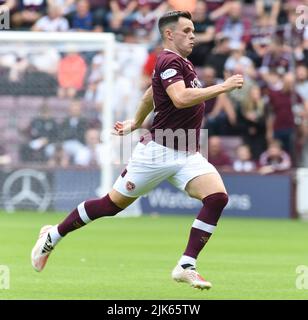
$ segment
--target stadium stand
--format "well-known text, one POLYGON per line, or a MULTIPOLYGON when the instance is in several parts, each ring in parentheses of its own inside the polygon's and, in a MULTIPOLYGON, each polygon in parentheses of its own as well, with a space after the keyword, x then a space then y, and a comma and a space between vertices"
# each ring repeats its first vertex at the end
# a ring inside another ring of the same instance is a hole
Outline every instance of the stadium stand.
MULTIPOLYGON (((204 128, 209 129, 209 136, 219 135, 222 147, 233 162, 236 157, 236 149, 243 144, 248 144, 253 158, 257 162, 260 155, 267 150, 267 145, 276 137, 289 154, 295 167, 307 163, 308 115, 308 98, 307 94, 308 80, 308 27, 300 30, 296 26, 296 7, 302 1, 215 1, 200 0, 187 1, 187 5, 192 11, 196 27, 197 45, 194 53, 190 58, 197 67, 200 79, 204 86, 208 85, 204 69, 211 65, 216 71, 215 82, 223 81, 224 76, 240 72, 246 76, 246 84, 242 91, 226 95, 224 101, 209 101, 206 117, 211 120, 204 121, 204 128), (289 96, 287 122, 295 124, 291 128, 271 123, 268 119, 274 119, 284 112, 277 101, 289 96), (286 89, 286 79, 290 80, 286 89), (294 141, 294 148, 289 147, 294 141), (292 74, 297 76, 290 79, 292 74)), ((22 52, 0 53, 0 127, 2 131, 1 142, 6 142, 7 150, 15 164, 21 162, 18 152, 20 145, 25 142, 24 130, 38 114, 42 105, 47 103, 52 117, 60 124, 64 119, 72 99, 80 99, 85 106, 83 110, 85 117, 98 122, 95 93, 100 84, 95 71, 96 66, 103 63, 103 58, 96 53, 86 53, 67 55, 57 52, 41 52, 30 55, 22 52), (76 65, 71 75, 66 74, 65 60, 76 65), (16 110, 27 110, 21 118, 16 119, 16 110), (42 61, 51 61, 48 65, 42 61)), ((156 26, 157 19, 163 12, 179 6, 179 1, 145 0, 131 1, 128 6, 127 1, 116 0, 106 1, 83 0, 33 1, 1 1, 11 7, 12 30, 26 30, 37 29, 37 20, 49 13, 55 5, 63 9, 58 15, 69 22, 69 30, 87 29, 91 32, 114 31, 119 41, 142 44, 147 46, 149 55, 144 61, 144 68, 139 87, 142 91, 149 83, 156 57, 161 47, 156 26)), ((52 26, 45 25, 55 23, 45 18, 43 30, 53 30, 52 26)))

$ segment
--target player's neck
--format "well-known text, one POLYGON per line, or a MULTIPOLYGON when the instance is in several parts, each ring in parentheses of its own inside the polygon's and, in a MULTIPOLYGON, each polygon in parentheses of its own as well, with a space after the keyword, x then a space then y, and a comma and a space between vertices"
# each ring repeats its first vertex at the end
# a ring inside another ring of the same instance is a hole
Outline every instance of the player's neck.
POLYGON ((184 59, 187 60, 187 57, 182 54, 177 50, 174 48, 169 46, 165 46, 164 49, 164 50, 172 52, 178 55, 184 59))

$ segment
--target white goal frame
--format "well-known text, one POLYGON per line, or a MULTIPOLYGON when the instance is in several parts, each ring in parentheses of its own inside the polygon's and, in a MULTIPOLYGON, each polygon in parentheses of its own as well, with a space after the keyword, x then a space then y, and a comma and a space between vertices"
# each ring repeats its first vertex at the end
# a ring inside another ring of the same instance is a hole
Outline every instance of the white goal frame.
POLYGON ((114 34, 110 33, 91 33, 85 32, 81 33, 73 32, 28 32, 6 31, 4 32, 0 32, 0 43, 3 44, 4 42, 9 43, 13 42, 16 43, 20 42, 29 44, 30 43, 47 43, 64 42, 89 43, 95 43, 95 46, 99 46, 97 44, 101 43, 105 54, 105 59, 104 63, 106 66, 104 74, 104 78, 106 89, 106 94, 104 98, 104 104, 102 105, 101 120, 103 127, 101 135, 103 143, 103 164, 101 168, 101 180, 99 189, 97 191, 97 195, 101 196, 107 193, 111 189, 113 181, 113 177, 112 158, 107 156, 111 154, 112 149, 110 136, 113 124, 112 99, 113 99, 112 92, 114 78, 115 38, 114 34))

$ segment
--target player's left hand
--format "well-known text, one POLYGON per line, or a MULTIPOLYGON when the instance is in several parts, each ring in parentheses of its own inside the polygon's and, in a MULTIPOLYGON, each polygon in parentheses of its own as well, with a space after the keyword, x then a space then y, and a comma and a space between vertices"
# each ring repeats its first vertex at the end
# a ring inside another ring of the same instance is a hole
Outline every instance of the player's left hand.
POLYGON ((122 122, 121 121, 117 121, 114 126, 114 130, 112 133, 112 134, 121 136, 126 135, 137 129, 137 125, 136 125, 134 120, 126 120, 122 122))

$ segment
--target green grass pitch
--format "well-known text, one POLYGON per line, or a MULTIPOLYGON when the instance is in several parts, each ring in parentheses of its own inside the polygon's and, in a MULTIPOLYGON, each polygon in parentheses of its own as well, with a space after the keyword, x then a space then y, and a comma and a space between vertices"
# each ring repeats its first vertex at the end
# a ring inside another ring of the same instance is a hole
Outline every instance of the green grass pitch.
POLYGON ((23 212, 12 214, 0 212, 0 265, 7 265, 10 269, 10 290, 0 290, 0 299, 173 299, 177 300, 204 299, 308 299, 308 290, 296 288, 296 266, 301 265, 308 265, 308 223, 302 221, 241 218, 222 218, 214 235, 199 257, 198 268, 201 274, 212 282, 213 288, 208 291, 201 291, 171 280, 170 273, 185 247, 193 216, 178 216, 156 217, 146 216, 139 218, 109 218, 101 219, 67 236, 57 247, 51 256, 43 273, 35 273, 30 264, 30 251, 37 238, 40 227, 45 224, 56 224, 64 218, 64 214, 23 212))

